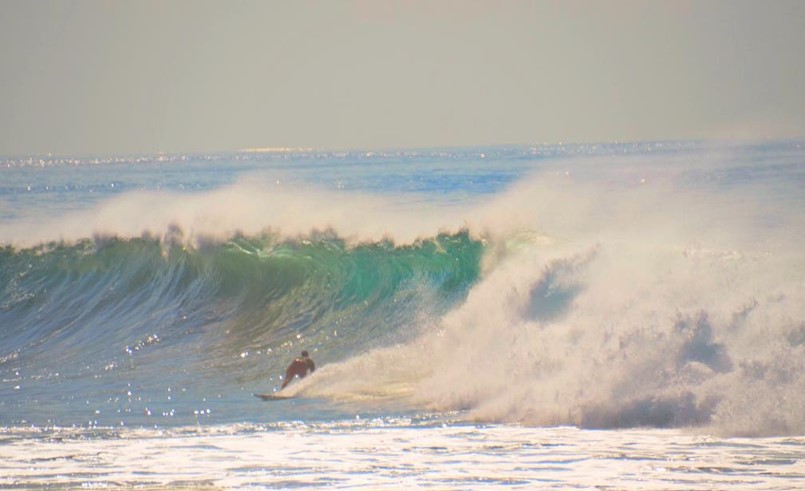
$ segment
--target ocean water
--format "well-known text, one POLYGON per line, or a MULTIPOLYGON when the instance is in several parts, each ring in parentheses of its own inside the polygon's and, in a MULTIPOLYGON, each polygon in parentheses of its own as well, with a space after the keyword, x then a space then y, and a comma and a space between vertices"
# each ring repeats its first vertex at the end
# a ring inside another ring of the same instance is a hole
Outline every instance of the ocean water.
POLYGON ((662 142, 335 152, 296 150, 142 156, 11 157, 0 159, 0 489, 141 488, 198 488, 569 489, 802 489, 805 479, 805 141, 758 142, 662 142), (292 399, 265 402, 252 395, 278 391, 286 365, 304 348, 317 361, 317 372, 282 391, 292 399))

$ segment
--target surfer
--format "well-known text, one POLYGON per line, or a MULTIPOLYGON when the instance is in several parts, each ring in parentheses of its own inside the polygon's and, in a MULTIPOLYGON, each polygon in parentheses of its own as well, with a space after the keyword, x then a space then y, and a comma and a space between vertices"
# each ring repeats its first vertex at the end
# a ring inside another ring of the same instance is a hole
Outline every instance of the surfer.
POLYGON ((315 371, 315 364, 306 350, 301 352, 301 357, 298 357, 288 366, 282 386, 283 390, 297 375, 300 378, 304 378, 309 372, 312 373, 315 371))

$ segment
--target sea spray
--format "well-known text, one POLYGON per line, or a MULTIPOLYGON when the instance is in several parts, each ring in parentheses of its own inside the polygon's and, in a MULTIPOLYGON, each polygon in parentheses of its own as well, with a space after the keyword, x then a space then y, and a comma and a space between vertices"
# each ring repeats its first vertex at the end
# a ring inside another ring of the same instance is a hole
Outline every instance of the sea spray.
POLYGON ((698 426, 733 435, 801 434, 805 429, 805 380, 805 345, 802 337, 804 285, 801 260, 791 239, 800 232, 777 227, 754 214, 732 217, 733 210, 750 208, 728 194, 708 203, 695 193, 679 193, 665 186, 619 190, 620 194, 597 194, 608 199, 600 210, 576 200, 584 189, 587 201, 593 194, 587 184, 575 188, 569 181, 561 188, 564 198, 537 179, 529 185, 536 203, 548 195, 554 207, 524 210, 516 220, 521 227, 524 216, 533 215, 535 226, 531 233, 515 230, 507 236, 500 227, 488 238, 486 272, 461 305, 439 319, 423 320, 423 335, 408 343, 372 352, 336 366, 302 392, 345 398, 390 397, 439 411, 465 411, 469 419, 597 428, 698 426), (650 204, 638 218, 634 213, 640 202, 650 204), (539 221, 540 214, 551 213, 550 220, 539 221), (696 217, 684 212, 689 207, 697 209, 696 217), (543 230, 540 223, 556 224, 543 230), (762 231, 763 240, 751 240, 762 231))

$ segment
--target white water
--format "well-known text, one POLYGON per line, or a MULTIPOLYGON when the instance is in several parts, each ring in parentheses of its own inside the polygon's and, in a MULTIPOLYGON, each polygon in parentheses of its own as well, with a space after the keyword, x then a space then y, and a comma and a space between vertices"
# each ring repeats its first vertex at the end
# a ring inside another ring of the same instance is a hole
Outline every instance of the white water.
POLYGON ((685 490, 708 489, 795 489, 805 481, 805 438, 719 439, 693 435, 677 430, 644 430, 590 431, 566 427, 532 428, 509 425, 418 424, 409 420, 375 420, 316 425, 289 423, 273 426, 233 426, 165 430, 124 430, 116 437, 101 438, 76 430, 38 430, 23 438, 0 437, 0 487, 61 489, 123 487, 216 489, 271 488, 328 489, 640 489, 685 490))
POLYGON ((519 186, 472 216, 501 218, 485 222, 492 251, 487 255, 487 274, 472 290, 464 304, 441 319, 422 319, 420 336, 410 344, 381 349, 327 368, 296 391, 343 400, 392 399, 439 411, 467 411, 471 420, 547 425, 574 425, 591 428, 700 426, 705 431, 734 436, 805 435, 805 265, 801 252, 801 211, 776 209, 762 195, 724 193, 707 195, 660 185, 621 186, 612 189, 542 176, 519 186))

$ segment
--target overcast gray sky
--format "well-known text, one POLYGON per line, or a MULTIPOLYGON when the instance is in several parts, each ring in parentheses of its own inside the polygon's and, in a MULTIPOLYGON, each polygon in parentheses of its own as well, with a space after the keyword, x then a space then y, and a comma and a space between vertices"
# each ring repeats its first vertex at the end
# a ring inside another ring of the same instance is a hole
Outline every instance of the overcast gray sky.
POLYGON ((364 149, 466 145, 716 138, 780 138, 805 136, 805 0, 648 1, 616 0, 453 1, 303 0, 285 1, 54 1, 0 0, 0 154, 110 154, 229 150, 258 147, 312 147, 326 149, 364 149))

